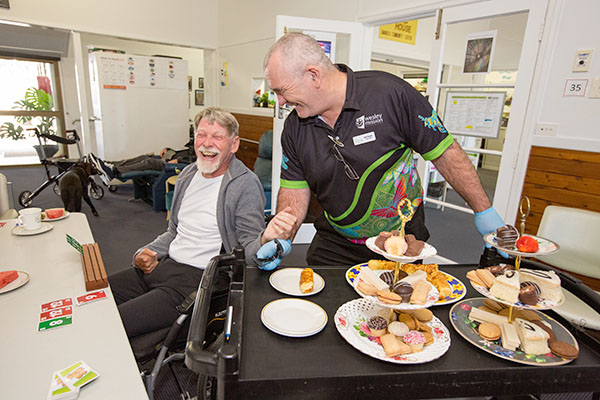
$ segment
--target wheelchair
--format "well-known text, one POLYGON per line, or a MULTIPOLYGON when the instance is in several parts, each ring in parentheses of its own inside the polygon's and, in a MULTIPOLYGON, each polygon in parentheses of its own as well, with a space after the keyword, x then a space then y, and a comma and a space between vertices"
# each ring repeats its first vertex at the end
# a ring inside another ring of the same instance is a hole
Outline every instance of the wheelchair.
MULTIPOLYGON (((233 266, 240 263, 244 266, 244 252, 242 248, 238 247, 229 254, 223 254, 213 257, 206 268, 198 289, 189 295, 181 304, 176 307, 180 315, 171 327, 141 335, 131 339, 131 346, 136 360, 141 371, 141 376, 145 386, 149 399, 153 400, 158 375, 164 367, 169 367, 179 388, 181 399, 188 399, 192 398, 180 384, 175 373, 172 368, 173 362, 184 361, 185 357, 184 348, 188 342, 193 328, 197 334, 197 329, 202 329, 202 339, 203 347, 208 351, 214 352, 223 345, 225 340, 224 331, 227 307, 229 299, 230 284, 223 288, 214 288, 218 277, 223 281, 231 282, 233 266), (198 328, 201 318, 205 318, 198 328), (189 318, 193 311, 195 317, 189 318)), ((217 387, 212 376, 200 374, 198 378, 198 400, 207 398, 211 398, 211 387, 217 387)))
MULTIPOLYGON (((60 195, 59 181, 61 177, 73 167, 78 162, 83 161, 87 161, 83 155, 80 143, 80 138, 76 130, 65 130, 68 136, 65 138, 55 135, 42 133, 36 128, 26 129, 33 131, 38 140, 41 149, 40 160, 45 169, 47 180, 32 192, 28 190, 21 192, 18 197, 18 202, 22 207, 26 207, 30 206, 34 198, 42 192, 47 186, 54 185, 53 190, 56 195, 60 195), (66 145, 76 145, 79 153, 79 158, 75 159, 70 159, 63 157, 51 157, 46 154, 44 146, 42 144, 42 139, 47 140, 66 145), (50 171, 50 166, 56 166, 59 172, 53 176, 50 171)), ((92 177, 90 178, 89 187, 89 193, 92 198, 99 200, 104 196, 104 191, 102 187, 96 184, 92 177)))

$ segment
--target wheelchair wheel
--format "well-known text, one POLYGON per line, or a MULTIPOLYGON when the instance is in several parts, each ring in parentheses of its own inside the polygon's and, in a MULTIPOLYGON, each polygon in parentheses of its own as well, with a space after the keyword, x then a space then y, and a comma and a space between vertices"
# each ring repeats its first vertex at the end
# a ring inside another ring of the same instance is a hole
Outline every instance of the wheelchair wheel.
POLYGON ((89 188, 89 192, 92 198, 96 199, 94 200, 99 200, 103 198, 104 194, 104 189, 100 186, 95 184, 91 184, 89 188))
POLYGON ((62 195, 61 194, 60 188, 58 183, 56 183, 53 187, 53 189, 54 193, 58 196, 62 195))
POLYGON ((217 386, 217 381, 216 377, 205 375, 200 375, 198 379, 197 396, 197 400, 215 400, 217 397, 217 391, 216 384, 217 386))
POLYGON ((117 191, 118 190, 118 186, 116 185, 109 185, 108 188, 109 192, 113 193, 117 191))
POLYGON ((29 207, 27 206, 31 205, 32 201, 33 200, 31 196, 32 192, 30 191, 24 191, 19 194, 18 201, 20 205, 24 207, 29 207))

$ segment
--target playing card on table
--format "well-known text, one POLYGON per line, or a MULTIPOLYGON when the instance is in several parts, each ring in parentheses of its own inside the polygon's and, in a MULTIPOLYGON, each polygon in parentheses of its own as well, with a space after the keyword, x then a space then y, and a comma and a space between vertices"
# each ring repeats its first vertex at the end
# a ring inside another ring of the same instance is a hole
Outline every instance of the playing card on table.
POLYGON ((103 290, 99 290, 97 291, 88 293, 84 295, 80 296, 76 298, 76 302, 78 306, 82 305, 87 304, 94 301, 105 299, 107 298, 106 292, 103 290))
POLYGON ((39 320, 40 322, 45 321, 51 319, 62 317, 68 315, 72 315, 73 310, 71 306, 67 306, 67 307, 58 308, 47 311, 40 314, 40 318, 39 320))
POLYGON ((72 315, 67 315, 62 317, 48 320, 39 322, 38 327, 39 332, 52 330, 57 328, 70 325, 73 323, 73 319, 72 315))
POLYGON ((55 300, 41 305, 41 312, 46 312, 56 308, 59 308, 68 306, 72 306, 73 303, 71 298, 65 298, 63 299, 55 300))
POLYGON ((60 400, 76 399, 79 394, 79 388, 76 388, 69 384, 63 381, 59 375, 58 372, 54 372, 53 375, 48 393, 47 400, 60 400))
POLYGON ((59 372, 60 377, 62 377, 67 384, 71 385, 76 388, 79 388, 91 382, 99 377, 99 374, 95 371, 83 361, 79 361, 71 365, 60 371, 59 372))

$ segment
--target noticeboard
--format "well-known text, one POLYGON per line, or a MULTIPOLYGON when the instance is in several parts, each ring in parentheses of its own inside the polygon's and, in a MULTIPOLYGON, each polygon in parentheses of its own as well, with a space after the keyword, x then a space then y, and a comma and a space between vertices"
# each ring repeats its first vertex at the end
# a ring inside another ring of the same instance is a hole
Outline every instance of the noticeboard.
POLYGON ((452 91, 447 93, 444 117, 444 125, 450 133, 455 134, 480 137, 485 138, 497 138, 502 118, 502 114, 506 92, 456 92, 452 91))

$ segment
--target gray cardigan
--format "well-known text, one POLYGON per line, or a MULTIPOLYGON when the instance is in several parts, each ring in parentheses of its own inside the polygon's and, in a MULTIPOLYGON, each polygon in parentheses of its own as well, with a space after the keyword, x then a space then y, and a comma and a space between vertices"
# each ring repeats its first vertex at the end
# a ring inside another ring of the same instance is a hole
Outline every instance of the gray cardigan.
MULTIPOLYGON (((260 239, 265 227, 264 209, 265 203, 264 191, 257 176, 233 155, 228 169, 224 175, 220 187, 217 202, 216 217, 225 252, 229 253, 237 244, 245 247, 245 257, 247 265, 255 265, 253 258, 260 246, 260 239)), ((168 254, 169 246, 177 234, 178 214, 184 194, 197 170, 197 165, 193 163, 185 167, 177 179, 171 209, 170 219, 167 231, 145 246, 137 250, 135 255, 145 247, 157 252, 159 261, 168 254)))

